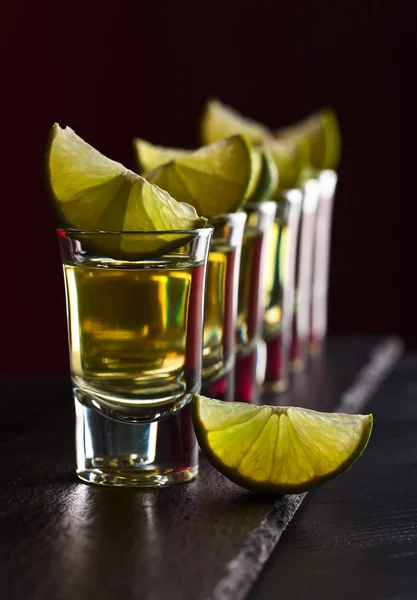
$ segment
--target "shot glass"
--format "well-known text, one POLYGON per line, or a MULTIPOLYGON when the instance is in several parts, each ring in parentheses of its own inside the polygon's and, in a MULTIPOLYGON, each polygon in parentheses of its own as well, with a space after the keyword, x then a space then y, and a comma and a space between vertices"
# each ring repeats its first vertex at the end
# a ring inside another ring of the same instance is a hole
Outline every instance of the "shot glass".
POLYGON ((239 272, 243 234, 247 215, 243 212, 216 216, 209 219, 209 223, 213 228, 213 236, 208 259, 204 319, 202 380, 202 395, 228 401, 234 400, 234 375, 237 311, 239 272))
POLYGON ((268 239, 265 265, 266 295, 265 309, 263 323, 263 335, 266 345, 266 371, 263 392, 268 393, 276 393, 284 391, 288 388, 290 369, 290 352, 292 332, 292 323, 294 300, 294 285, 298 235, 302 200, 302 192, 298 189, 291 189, 282 193, 281 199, 277 202, 274 222, 269 234, 268 239))
POLYGON ((71 372, 76 415, 76 470, 79 478, 87 482, 117 486, 163 486, 190 480, 198 473, 198 449, 191 418, 190 401, 201 385, 203 318, 207 257, 212 234, 212 228, 170 232, 86 232, 58 229, 58 234, 65 279, 71 372))
POLYGON ((303 371, 307 364, 309 352, 311 308, 314 245, 316 226, 316 212, 318 204, 320 191, 320 183, 315 177, 306 180, 303 187, 303 195, 300 228, 297 245, 295 293, 293 313, 291 355, 292 367, 294 371, 303 371))
POLYGON ((263 202, 245 205, 245 210, 247 217, 243 239, 238 291, 238 308, 236 338, 235 395, 235 400, 251 403, 255 403, 259 400, 260 391, 265 375, 266 356, 265 343, 262 337, 265 302, 265 273, 266 247, 267 237, 274 221, 276 206, 275 202, 263 202))
POLYGON ((312 289, 310 335, 310 350, 314 353, 319 352, 327 332, 327 305, 331 234, 331 228, 334 199, 337 182, 337 173, 332 170, 325 170, 320 173, 319 184, 320 188, 316 219, 312 289))

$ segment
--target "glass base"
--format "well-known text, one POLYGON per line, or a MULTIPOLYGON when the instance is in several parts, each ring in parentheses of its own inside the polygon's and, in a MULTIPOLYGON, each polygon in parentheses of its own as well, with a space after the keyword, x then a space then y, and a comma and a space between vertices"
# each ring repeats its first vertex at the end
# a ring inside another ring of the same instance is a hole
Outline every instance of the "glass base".
POLYGON ((310 354, 315 355, 319 355, 323 353, 325 345, 325 339, 323 338, 319 338, 311 336, 310 339, 310 347, 309 345, 310 354))
POLYGON ((192 424, 191 409, 189 404, 174 415, 160 421, 142 424, 121 422, 110 418, 82 404, 75 397, 76 421, 76 471, 79 478, 86 482, 111 486, 146 487, 160 487, 190 481, 198 474, 198 447, 192 424))
POLYGON ((162 487, 180 483, 185 483, 193 479, 198 474, 198 467, 193 467, 183 471, 173 473, 168 471, 167 472, 151 473, 141 472, 138 476, 137 469, 132 469, 131 471, 124 469, 118 470, 116 474, 114 469, 85 469, 81 471, 77 471, 77 476, 84 482, 110 486, 137 487, 162 487))

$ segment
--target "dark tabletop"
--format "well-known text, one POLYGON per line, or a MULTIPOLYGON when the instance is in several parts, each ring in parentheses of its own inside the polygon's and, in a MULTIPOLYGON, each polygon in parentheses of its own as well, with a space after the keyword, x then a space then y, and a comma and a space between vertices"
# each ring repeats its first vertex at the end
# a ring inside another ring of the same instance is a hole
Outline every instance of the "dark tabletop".
POLYGON ((115 599, 226 600, 284 598, 362 598, 387 600, 417 598, 417 443, 417 355, 410 354, 399 360, 399 343, 368 338, 331 339, 324 354, 313 361, 307 374, 297 375, 290 394, 264 400, 271 402, 299 404, 322 410, 373 410, 375 417, 374 433, 367 451, 351 471, 309 495, 274 497, 250 493, 227 481, 202 458, 198 479, 190 484, 159 490, 111 489, 78 483, 74 475, 73 420, 69 380, 56 378, 0 382, 1 413, 0 434, 0 600, 54 600, 115 599))
POLYGON ((250 600, 267 600, 274 598, 336 600, 415 600, 417 596, 417 353, 407 353, 375 395, 367 408, 374 413, 374 428, 368 448, 356 465, 349 472, 311 493, 285 532, 277 548, 269 560, 249 596, 250 600))

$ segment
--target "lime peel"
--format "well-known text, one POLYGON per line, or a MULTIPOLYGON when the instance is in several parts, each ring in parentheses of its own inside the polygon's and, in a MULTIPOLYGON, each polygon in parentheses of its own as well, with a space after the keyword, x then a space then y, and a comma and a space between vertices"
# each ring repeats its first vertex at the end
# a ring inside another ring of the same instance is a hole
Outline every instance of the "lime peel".
POLYGON ((372 415, 352 415, 337 413, 323 413, 307 409, 288 406, 257 406, 240 403, 228 403, 196 395, 193 402, 193 418, 196 434, 201 448, 215 467, 233 482, 249 490, 271 493, 302 493, 335 477, 349 468, 363 452, 371 434, 373 419, 372 415))
POLYGON ((182 246, 189 238, 188 233, 182 238, 177 234, 171 236, 169 232, 201 228, 206 224, 206 219, 198 216, 194 207, 185 203, 178 202, 165 191, 156 186, 151 185, 147 180, 126 168, 121 164, 106 157, 83 140, 70 127, 62 128, 56 123, 52 128, 49 139, 46 157, 47 178, 52 194, 55 209, 63 227, 89 232, 118 231, 121 235, 108 236, 99 242, 99 250, 95 244, 94 250, 104 253, 113 258, 141 258, 158 256, 176 247, 182 246), (136 236, 136 239, 121 232, 152 232, 155 231, 168 231, 162 236, 136 236))
POLYGON ((265 150, 254 150, 253 153, 254 157, 258 163, 255 175, 250 187, 248 194, 248 202, 259 202, 273 198, 279 188, 279 172, 271 154, 265 150))
POLYGON ((233 108, 227 105, 222 103, 216 98, 212 98, 207 101, 203 114, 201 125, 201 136, 203 143, 208 144, 231 135, 240 133, 246 135, 251 143, 257 144, 266 139, 273 137, 270 131, 262 124, 252 119, 246 118, 233 108))
POLYGON ((335 112, 330 108, 323 108, 323 109, 292 125, 280 129, 275 132, 275 138, 282 140, 303 141, 307 143, 309 148, 310 162, 311 166, 317 169, 336 169, 340 161, 341 153, 341 137, 339 123, 335 112))

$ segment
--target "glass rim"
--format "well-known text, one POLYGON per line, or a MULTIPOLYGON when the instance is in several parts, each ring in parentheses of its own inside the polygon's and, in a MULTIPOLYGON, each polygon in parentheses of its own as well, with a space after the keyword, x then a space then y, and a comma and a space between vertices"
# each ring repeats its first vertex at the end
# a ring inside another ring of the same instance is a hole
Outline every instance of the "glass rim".
POLYGON ((114 235, 146 236, 177 235, 182 235, 199 234, 203 232, 212 232, 215 228, 211 225, 201 228, 178 230, 157 230, 153 231, 109 230, 105 230, 93 231, 70 228, 60 227, 55 228, 57 233, 74 234, 84 236, 98 236, 109 235, 116 236, 114 235))
POLYGON ((257 211, 261 213, 268 214, 272 213, 276 209, 277 202, 273 200, 266 200, 259 202, 249 202, 244 205, 244 210, 248 209, 252 211, 257 211))
POLYGON ((247 219, 247 214, 244 210, 240 210, 232 213, 221 213, 208 217, 207 218, 208 224, 212 227, 211 222, 215 222, 217 221, 222 222, 233 221, 231 220, 243 221, 247 219))

